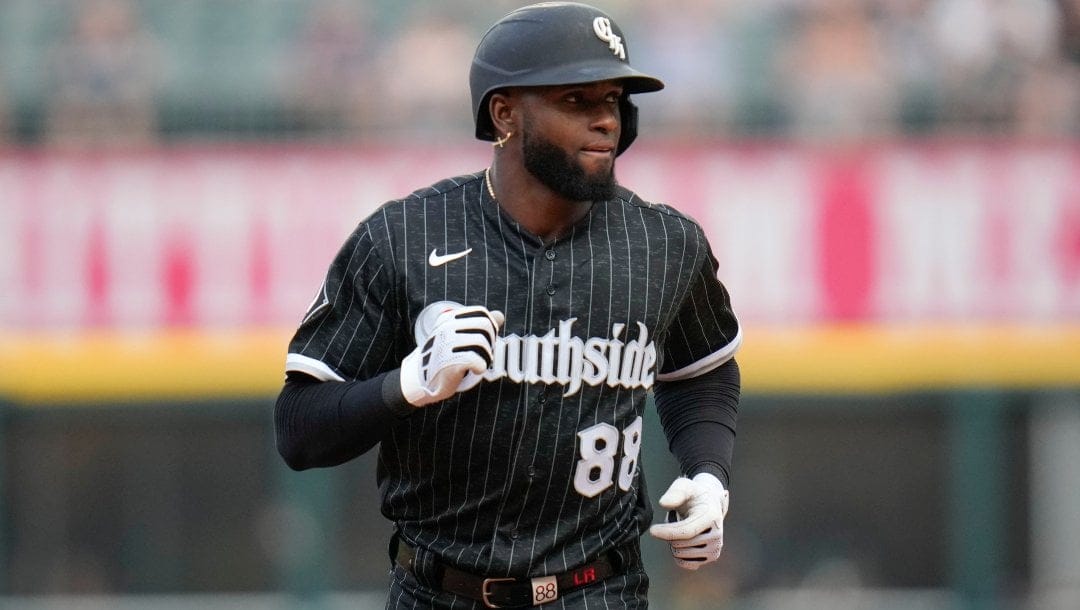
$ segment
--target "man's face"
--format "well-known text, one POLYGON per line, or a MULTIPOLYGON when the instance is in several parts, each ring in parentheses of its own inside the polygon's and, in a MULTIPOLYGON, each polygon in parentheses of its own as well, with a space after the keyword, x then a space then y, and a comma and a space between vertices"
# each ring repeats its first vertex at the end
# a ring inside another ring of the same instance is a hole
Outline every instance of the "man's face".
POLYGON ((620 132, 619 100, 623 88, 616 80, 579 85, 531 88, 523 96, 526 111, 523 123, 523 159, 526 170, 558 195, 570 201, 601 201, 611 198, 616 183, 614 174, 615 154, 620 132))

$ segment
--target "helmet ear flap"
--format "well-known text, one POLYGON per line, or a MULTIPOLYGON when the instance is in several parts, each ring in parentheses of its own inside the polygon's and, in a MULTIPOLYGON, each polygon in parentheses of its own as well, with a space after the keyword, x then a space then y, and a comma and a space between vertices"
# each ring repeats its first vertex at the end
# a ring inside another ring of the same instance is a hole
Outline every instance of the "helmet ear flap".
POLYGON ((494 126, 492 117, 490 113, 490 106, 491 98, 495 91, 491 91, 484 96, 478 106, 477 116, 475 117, 476 125, 476 138, 484 140, 493 141, 496 139, 494 126))
POLYGON ((619 100, 620 120, 621 126, 620 137, 617 145, 616 156, 621 155, 634 141, 638 134, 638 109, 636 105, 631 102, 628 95, 622 95, 619 100))

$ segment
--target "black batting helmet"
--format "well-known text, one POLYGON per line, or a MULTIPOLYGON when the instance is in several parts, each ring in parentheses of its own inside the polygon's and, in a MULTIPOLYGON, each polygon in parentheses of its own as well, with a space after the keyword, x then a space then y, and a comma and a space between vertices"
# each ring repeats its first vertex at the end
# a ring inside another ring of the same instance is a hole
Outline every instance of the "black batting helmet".
POLYGON ((662 82, 631 67, 625 38, 620 28, 603 11, 588 5, 571 2, 543 2, 515 10, 494 24, 482 38, 475 53, 470 72, 470 85, 477 139, 494 141, 496 136, 488 107, 489 96, 495 91, 503 87, 566 85, 618 79, 623 83, 624 93, 620 100, 621 132, 617 155, 629 147, 637 135, 637 108, 629 100, 629 94, 658 91, 665 86, 662 82))

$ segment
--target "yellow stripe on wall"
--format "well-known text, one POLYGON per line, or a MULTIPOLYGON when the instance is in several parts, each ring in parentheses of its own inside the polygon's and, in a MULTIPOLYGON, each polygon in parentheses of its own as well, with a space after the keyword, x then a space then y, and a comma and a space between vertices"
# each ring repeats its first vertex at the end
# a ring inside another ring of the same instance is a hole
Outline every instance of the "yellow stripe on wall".
MULTIPOLYGON (((803 328, 745 327, 745 341, 737 357, 741 367, 745 392, 807 393, 876 393, 922 389, 939 390, 969 387, 1036 388, 1080 385, 1080 324, 1037 327, 963 327, 953 326, 931 327, 834 326, 803 328)), ((0 332, 0 397, 26 404, 136 402, 154 400, 257 397, 275 395, 282 385, 285 354, 292 329, 260 329, 234 332, 168 331, 146 334, 94 332, 73 334, 0 332)))
POLYGON ((738 357, 743 373, 744 386, 748 391, 805 393, 809 392, 874 393, 919 389, 942 390, 968 387, 1026 389, 1080 385, 1080 325, 1040 326, 954 326, 897 327, 869 326, 835 326, 804 329, 745 329, 744 345, 738 357))
POLYGON ((239 398, 276 394, 284 381, 284 361, 292 330, 255 330, 241 332, 171 331, 148 334, 129 334, 96 332, 72 335, 44 334, 0 335, 0 395, 22 402, 41 403, 70 402, 126 402, 153 399, 239 398))

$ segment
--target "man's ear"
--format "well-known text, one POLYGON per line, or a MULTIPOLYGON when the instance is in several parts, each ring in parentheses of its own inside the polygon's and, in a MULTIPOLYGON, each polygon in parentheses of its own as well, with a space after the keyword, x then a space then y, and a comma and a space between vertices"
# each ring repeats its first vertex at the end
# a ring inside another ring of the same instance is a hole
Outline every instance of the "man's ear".
POLYGON ((516 123, 519 112, 518 108, 519 98, 508 91, 502 90, 492 93, 489 99, 489 112, 495 132, 497 138, 513 132, 517 131, 516 123))

